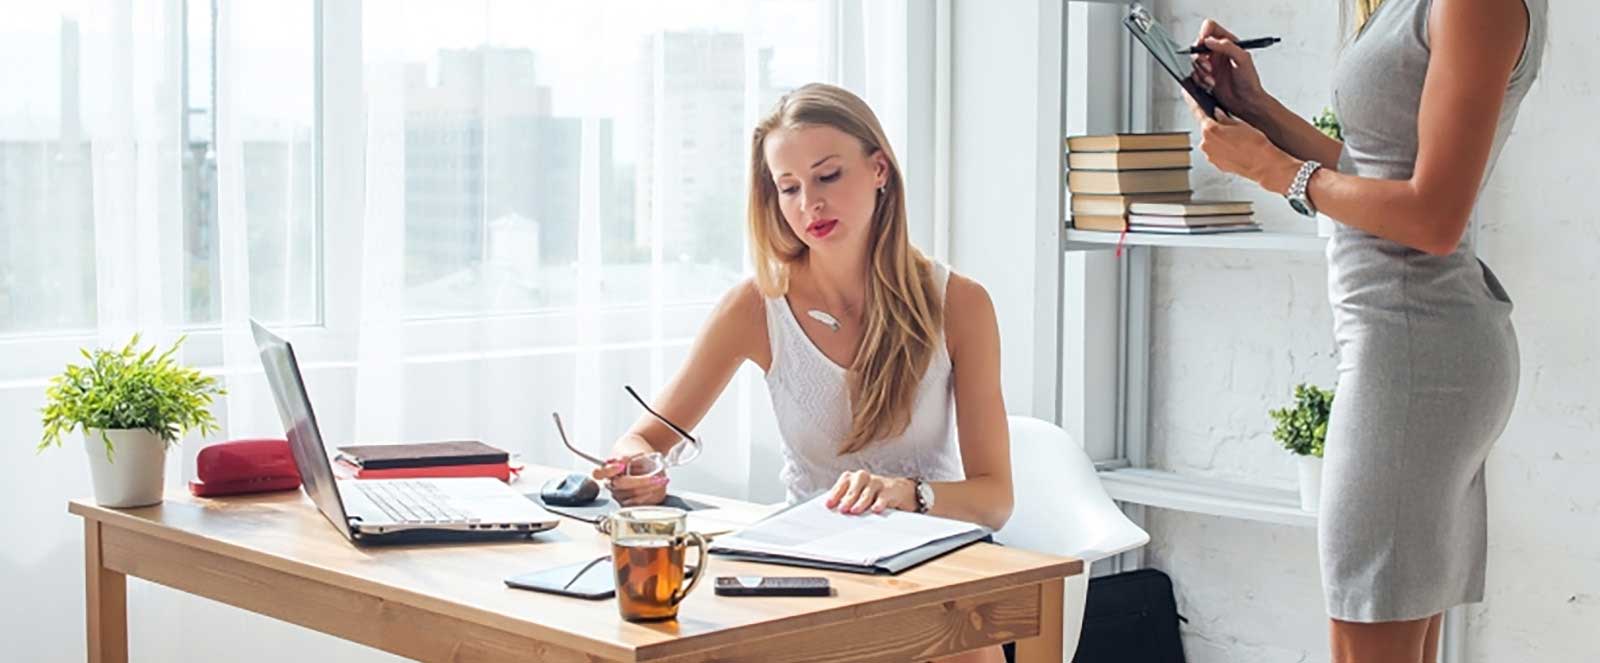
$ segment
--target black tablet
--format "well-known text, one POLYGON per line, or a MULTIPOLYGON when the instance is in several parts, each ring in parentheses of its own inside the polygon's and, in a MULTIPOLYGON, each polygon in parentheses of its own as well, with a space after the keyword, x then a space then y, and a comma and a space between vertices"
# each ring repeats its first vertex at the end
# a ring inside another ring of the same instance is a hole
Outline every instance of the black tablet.
POLYGON ((1228 111, 1216 98, 1200 84, 1190 55, 1182 52, 1189 47, 1176 41, 1167 30, 1161 26, 1147 10, 1136 4, 1131 9, 1123 23, 1132 34, 1151 54, 1154 58, 1200 107, 1209 116, 1215 117, 1215 110, 1219 108, 1228 111))
POLYGON ((614 568, 609 555, 601 558, 536 571, 505 579, 505 584, 510 587, 588 599, 603 599, 613 597, 615 590, 614 568))
MULTIPOLYGON (((615 571, 611 556, 606 556, 522 574, 503 580, 508 587, 594 600, 612 598, 615 593, 615 571)), ((685 566, 685 580, 692 578, 696 571, 695 566, 685 566)))

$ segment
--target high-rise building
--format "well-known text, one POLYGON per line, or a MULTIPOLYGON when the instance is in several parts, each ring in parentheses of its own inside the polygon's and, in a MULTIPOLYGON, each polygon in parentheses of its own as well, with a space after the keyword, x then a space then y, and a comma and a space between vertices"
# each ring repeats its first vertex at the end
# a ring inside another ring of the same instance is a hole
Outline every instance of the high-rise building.
POLYGON ((75 20, 62 19, 59 36, 60 101, 56 135, 14 136, 0 142, 0 333, 93 327, 96 321, 93 202, 94 195, 90 145, 86 139, 81 118, 79 26, 75 20))
MULTIPOLYGON (((414 307, 451 306, 498 309, 570 305, 576 291, 566 270, 577 259, 584 141, 582 118, 553 116, 551 88, 537 83, 534 52, 526 49, 484 47, 439 52, 436 81, 429 81, 424 64, 408 64, 405 85, 405 233, 406 280, 414 307), (501 267, 519 252, 531 252, 514 272, 520 276, 502 289, 487 282, 509 272, 501 267), (473 297, 489 297, 490 290, 494 301, 448 303, 449 292, 471 292, 473 297), (485 273, 493 260, 495 274, 485 273)), ((609 244, 613 229, 632 216, 631 195, 618 195, 619 172, 614 161, 613 120, 604 118, 595 123, 601 231, 609 244)))
POLYGON ((639 150, 635 173, 636 241, 645 246, 653 240, 657 214, 663 235, 660 239, 665 261, 720 262, 737 269, 742 251, 746 138, 744 111, 745 73, 744 35, 736 33, 700 31, 683 32, 663 31, 643 38, 637 63, 641 104, 636 121, 639 150))

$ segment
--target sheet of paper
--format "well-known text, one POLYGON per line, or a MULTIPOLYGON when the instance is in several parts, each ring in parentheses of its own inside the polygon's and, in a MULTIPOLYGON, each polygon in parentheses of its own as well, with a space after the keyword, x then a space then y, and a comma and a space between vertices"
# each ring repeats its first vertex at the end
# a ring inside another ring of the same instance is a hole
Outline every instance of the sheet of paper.
POLYGON ((782 555, 848 564, 867 565, 934 541, 980 529, 975 524, 901 511, 889 511, 883 514, 847 515, 828 509, 823 495, 789 509, 737 533, 717 539, 716 547, 732 550, 782 555))

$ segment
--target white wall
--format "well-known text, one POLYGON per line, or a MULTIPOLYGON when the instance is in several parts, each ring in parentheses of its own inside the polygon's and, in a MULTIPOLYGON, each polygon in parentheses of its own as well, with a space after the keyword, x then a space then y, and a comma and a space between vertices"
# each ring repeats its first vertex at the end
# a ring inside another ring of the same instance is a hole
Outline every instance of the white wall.
POLYGON ((1063 71, 1118 71, 1115 44, 1104 41, 1105 27, 1115 28, 1114 8, 1046 0, 1008 0, 1004 2, 952 2, 950 262, 954 269, 984 284, 995 304, 1001 336, 1003 390, 1008 412, 1053 419, 1059 404, 1062 426, 1101 457, 1112 454, 1114 393, 1103 386, 1115 380, 1116 264, 1104 254, 1070 254, 1062 266, 1062 299, 1053 303, 1037 289, 1056 269, 1061 213, 1058 196, 1063 107, 1070 133, 1114 130, 1118 108, 1115 77, 1063 79, 1063 71), (1056 308, 1092 311, 1091 316, 1064 318, 1065 346, 1059 359, 1053 346, 1056 308), (1067 89, 1063 106, 1059 85, 1067 89), (1052 383, 1059 369, 1061 385, 1052 383), (1077 339, 1095 339, 1086 346, 1077 339))
MULTIPOLYGON (((1591 62, 1600 7, 1592 3, 1553 3, 1551 47, 1542 80, 1535 86, 1484 199, 1480 256, 1498 272, 1518 305, 1513 316, 1520 336, 1523 365, 1521 396, 1508 430, 1489 459, 1490 535, 1487 602, 1469 610, 1468 661, 1600 661, 1600 536, 1600 354, 1600 224, 1588 193, 1600 172, 1590 154, 1600 139, 1592 113, 1600 99, 1591 62)), ((1321 258, 1238 252, 1162 251, 1155 258, 1151 411, 1152 463, 1177 471, 1293 487, 1295 479, 1290 459, 1273 445, 1265 410, 1285 401, 1293 384, 1306 380, 1333 385, 1335 361, 1321 258)), ((1173 574, 1183 615, 1186 650, 1194 663, 1328 660, 1314 533, 1310 530, 1152 510, 1150 563, 1173 574)), ((1211 14, 1242 36, 1276 34, 1288 41, 1257 56, 1268 88, 1304 116, 1317 112, 1328 102, 1328 69, 1338 46, 1338 5, 1331 0, 1168 0, 1158 5, 1170 28, 1185 36, 1211 14)), ((1203 166, 1194 171, 1198 194, 1252 197, 1267 223, 1298 223, 1281 202, 1203 166)), ((1167 80, 1157 80, 1155 128, 1188 130, 1193 123, 1167 80)))
POLYGON ((1036 371, 1052 370, 1034 361, 1036 315, 1034 301, 1037 258, 1033 245, 1038 206, 1051 203, 1038 198, 1034 182, 1039 170, 1032 147, 1038 135, 1055 135, 1056 126, 1040 127, 1037 112, 1041 100, 1035 83, 1039 69, 1039 2, 1007 2, 1004 12, 987 3, 953 2, 952 111, 950 261, 955 269, 985 285, 996 306, 1001 336, 1003 390, 1009 412, 1032 412, 1036 371))

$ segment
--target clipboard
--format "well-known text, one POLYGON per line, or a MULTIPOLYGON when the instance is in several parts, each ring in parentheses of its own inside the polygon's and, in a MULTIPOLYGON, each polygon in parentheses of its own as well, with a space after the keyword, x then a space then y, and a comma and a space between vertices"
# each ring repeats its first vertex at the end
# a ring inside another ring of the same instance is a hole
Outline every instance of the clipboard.
POLYGON ((1188 47, 1178 43, 1164 27, 1142 6, 1134 4, 1122 23, 1132 35, 1182 88, 1207 115, 1214 118, 1218 109, 1232 113, 1212 94, 1199 84, 1194 66, 1188 54, 1180 53, 1188 47))

